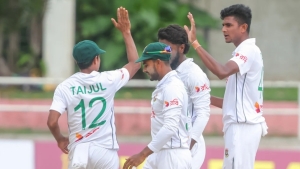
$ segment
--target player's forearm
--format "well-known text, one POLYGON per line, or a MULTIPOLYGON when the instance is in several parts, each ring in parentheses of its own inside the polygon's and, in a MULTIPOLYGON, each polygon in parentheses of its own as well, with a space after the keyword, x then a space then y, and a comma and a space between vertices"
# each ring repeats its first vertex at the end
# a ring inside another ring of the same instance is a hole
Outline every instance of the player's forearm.
POLYGON ((128 70, 130 75, 130 79, 134 76, 136 72, 140 69, 141 65, 140 63, 135 63, 135 61, 139 58, 137 50, 133 39, 130 32, 128 33, 122 33, 122 35, 123 35, 126 47, 128 62, 124 67, 128 70))
POLYGON ((221 64, 216 61, 205 49, 200 46, 195 49, 200 58, 208 69, 220 79, 222 79, 226 78, 225 68, 224 65, 221 64))
POLYGON ((201 114, 201 116, 197 116, 193 124, 193 126, 190 132, 191 134, 191 138, 195 140, 197 143, 199 140, 199 139, 203 132, 206 126, 209 119, 210 114, 208 113, 210 112, 206 112, 206 113, 201 114))
POLYGON ((210 101, 211 99, 211 105, 215 106, 219 108, 222 108, 223 104, 223 98, 215 97, 216 96, 211 96, 210 101))
POLYGON ((157 152, 161 150, 161 149, 171 138, 175 133, 175 132, 164 127, 162 127, 153 139, 148 145, 149 149, 153 151, 153 152, 157 152))
POLYGON ((60 138, 64 137, 63 136, 60 131, 60 126, 59 128, 58 122, 54 122, 50 123, 52 122, 48 123, 50 122, 46 123, 48 124, 48 127, 52 134, 56 140, 57 142, 60 138))
POLYGON ((127 33, 122 33, 125 43, 127 54, 128 61, 129 63, 133 63, 139 65, 140 65, 139 63, 135 63, 135 61, 139 58, 138 54, 134 41, 130 32, 125 32, 127 33))
POLYGON ((145 158, 146 158, 154 152, 147 146, 139 153, 145 158))
MULTIPOLYGON (((182 102, 180 98, 179 97, 179 102, 177 106, 173 105, 173 108, 169 108, 163 112, 164 114, 164 118, 163 125, 152 140, 148 145, 148 146, 153 152, 157 152, 171 139, 173 135, 175 135, 178 130, 178 127, 180 122, 182 106, 182 102)), ((167 92, 169 92, 172 90, 167 90, 165 94, 171 94, 167 92)))

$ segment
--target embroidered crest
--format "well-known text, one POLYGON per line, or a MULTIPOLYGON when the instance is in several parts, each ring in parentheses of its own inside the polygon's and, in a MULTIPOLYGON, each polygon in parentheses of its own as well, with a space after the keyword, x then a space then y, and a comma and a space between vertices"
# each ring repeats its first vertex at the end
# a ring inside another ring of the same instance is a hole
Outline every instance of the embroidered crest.
POLYGON ((228 153, 228 149, 225 149, 225 157, 228 157, 230 155, 228 153))

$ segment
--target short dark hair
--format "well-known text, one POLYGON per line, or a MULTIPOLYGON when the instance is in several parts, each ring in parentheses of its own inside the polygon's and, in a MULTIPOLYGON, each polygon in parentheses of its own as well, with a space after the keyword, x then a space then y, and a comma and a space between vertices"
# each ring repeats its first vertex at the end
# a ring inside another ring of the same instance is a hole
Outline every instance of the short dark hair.
MULTIPOLYGON (((166 65, 170 65, 170 60, 160 60, 166 65)), ((153 62, 157 60, 159 59, 149 59, 152 60, 153 62)))
POLYGON ((172 24, 164 28, 160 28, 158 32, 158 39, 166 40, 172 43, 173 44, 183 44, 185 45, 184 50, 184 54, 188 53, 190 46, 188 42, 188 36, 185 30, 180 26, 175 24, 172 24))
POLYGON ((85 62, 81 63, 77 63, 77 64, 80 70, 81 68, 81 70, 84 69, 85 69, 91 66, 93 61, 96 57, 99 57, 97 56, 96 56, 90 61, 85 62))
POLYGON ((230 16, 234 16, 237 21, 240 25, 246 23, 248 26, 247 30, 248 34, 250 32, 250 28, 252 16, 251 9, 248 7, 242 4, 236 4, 231 6, 230 6, 221 10, 220 14, 220 18, 223 20, 226 17, 230 16))

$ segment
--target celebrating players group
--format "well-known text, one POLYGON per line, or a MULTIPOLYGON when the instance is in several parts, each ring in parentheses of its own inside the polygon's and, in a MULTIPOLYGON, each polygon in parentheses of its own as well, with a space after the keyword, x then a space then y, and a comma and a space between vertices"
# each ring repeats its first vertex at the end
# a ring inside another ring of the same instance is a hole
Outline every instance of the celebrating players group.
POLYGON ((266 135, 268 128, 262 115, 263 111, 263 60, 261 52, 255 43, 255 38, 250 38, 249 35, 252 16, 250 8, 242 4, 235 4, 221 10, 220 15, 223 25, 222 30, 226 43, 233 43, 236 48, 225 64, 221 64, 206 51, 197 40, 195 22, 192 14, 188 12, 187 17, 190 22, 190 27, 173 24, 159 29, 157 33, 157 42, 152 42, 147 45, 139 57, 131 32, 131 26, 128 12, 124 7, 117 8, 117 20, 111 19, 113 24, 122 34, 126 47, 128 63, 121 68, 112 71, 98 72, 100 65, 101 57, 111 57, 92 40, 84 40, 77 43, 73 49, 73 57, 80 71, 71 76, 58 85, 55 91, 47 123, 50 130, 57 142, 59 148, 69 156, 69 169, 118 169, 120 165, 117 152, 119 148, 116 136, 116 132, 114 112, 114 97, 117 91, 129 81, 142 66, 143 72, 147 74, 151 81, 158 81, 157 85, 152 94, 150 118, 151 122, 151 132, 152 140, 145 148, 138 153, 126 159, 123 169, 130 169, 135 168, 145 161, 143 169, 200 169, 206 154, 205 142, 202 134, 210 116, 210 104, 223 109, 224 154, 223 169, 253 169, 257 150, 262 136, 266 135), (192 46, 206 67, 220 79, 226 79, 226 89, 223 98, 215 97, 210 95, 210 81, 204 72, 192 59, 186 56, 192 46), (62 113, 67 113, 69 130, 69 136, 65 137, 61 134, 58 121, 62 113))

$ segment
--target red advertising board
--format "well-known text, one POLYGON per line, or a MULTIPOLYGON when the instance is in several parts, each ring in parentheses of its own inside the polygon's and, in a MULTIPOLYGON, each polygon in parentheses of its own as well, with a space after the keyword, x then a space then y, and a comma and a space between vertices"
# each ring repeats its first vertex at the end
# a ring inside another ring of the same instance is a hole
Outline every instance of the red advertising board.
MULTIPOLYGON (((286 150, 268 150, 260 149, 257 154, 256 161, 254 169, 300 169, 300 150, 296 151, 286 150)), ((56 143, 52 142, 35 142, 35 169, 54 169, 52 168, 61 169, 67 169, 68 163, 68 159, 67 155, 63 154, 57 147, 56 143)), ((223 147, 207 147, 207 151, 206 158, 202 167, 202 169, 222 169, 223 147)), ((120 144, 120 148, 119 153, 121 167, 125 161, 126 157, 137 153, 144 148, 145 144, 120 144)), ((142 169, 142 165, 137 168, 142 169)))

